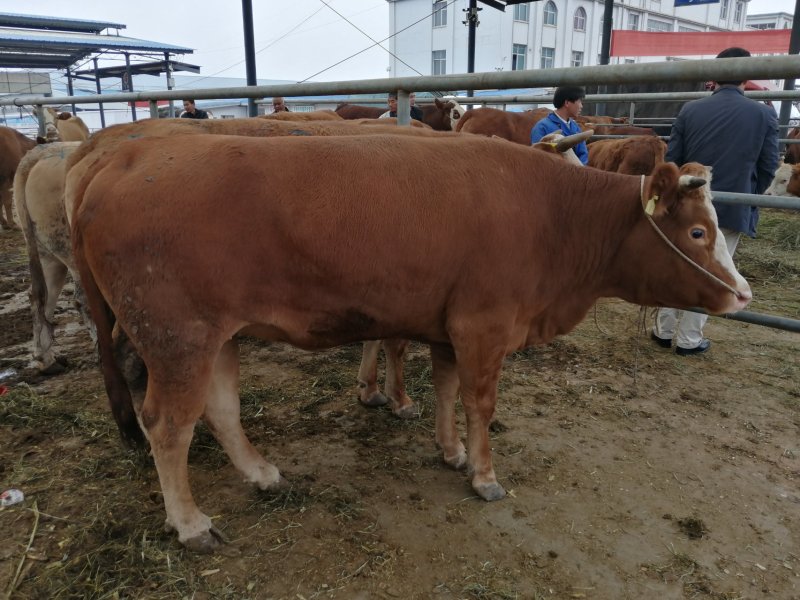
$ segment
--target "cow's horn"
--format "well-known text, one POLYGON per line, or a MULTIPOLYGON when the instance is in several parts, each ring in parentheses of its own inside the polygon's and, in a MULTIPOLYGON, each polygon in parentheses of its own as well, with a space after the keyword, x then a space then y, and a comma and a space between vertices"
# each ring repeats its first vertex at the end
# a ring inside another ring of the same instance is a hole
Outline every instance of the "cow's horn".
POLYGON ((701 187, 707 183, 706 179, 699 177, 688 175, 681 175, 679 179, 679 186, 682 191, 685 191, 695 189, 701 187))
POLYGON ((587 140, 594 135, 594 131, 590 129, 585 131, 562 138, 556 144, 556 150, 559 152, 565 152, 582 142, 587 140))

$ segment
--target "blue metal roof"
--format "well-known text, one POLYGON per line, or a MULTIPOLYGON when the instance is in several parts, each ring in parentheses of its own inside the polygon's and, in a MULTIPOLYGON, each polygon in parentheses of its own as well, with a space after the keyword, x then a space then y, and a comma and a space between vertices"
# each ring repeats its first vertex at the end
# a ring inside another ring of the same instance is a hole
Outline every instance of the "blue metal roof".
POLYGON ((78 19, 7 13, 0 12, 0 27, 10 27, 80 32, 99 33, 106 29, 125 29, 126 25, 117 23, 78 19))

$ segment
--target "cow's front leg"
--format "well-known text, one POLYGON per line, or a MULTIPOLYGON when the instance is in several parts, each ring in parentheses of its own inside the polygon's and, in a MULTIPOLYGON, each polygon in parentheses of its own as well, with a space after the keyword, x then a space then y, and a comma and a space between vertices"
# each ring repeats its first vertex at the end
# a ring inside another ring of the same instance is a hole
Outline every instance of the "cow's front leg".
POLYGON ((458 435, 455 416, 455 406, 459 391, 459 379, 453 349, 448 345, 432 344, 430 348, 432 364, 432 376, 436 399, 435 410, 435 439, 437 446, 442 449, 444 462, 456 469, 464 468, 467 464, 467 457, 466 450, 458 435))

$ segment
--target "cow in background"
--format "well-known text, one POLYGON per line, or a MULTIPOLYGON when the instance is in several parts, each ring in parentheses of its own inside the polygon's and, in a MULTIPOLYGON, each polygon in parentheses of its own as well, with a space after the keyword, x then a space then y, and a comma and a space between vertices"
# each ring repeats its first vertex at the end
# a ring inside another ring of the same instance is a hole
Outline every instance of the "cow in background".
MULTIPOLYGON (((784 162, 790 164, 800 164, 800 144, 787 144, 784 162)), ((800 140, 800 128, 796 127, 789 131, 787 135, 788 139, 800 140)))
MULTIPOLYGON (((434 104, 421 104, 417 105, 423 113, 423 123, 438 131, 455 131, 455 123, 461 116, 463 109, 455 100, 434 98, 434 104)), ((342 102, 334 111, 343 118, 347 120, 372 118, 376 119, 387 112, 387 108, 356 105, 342 102)))
POLYGON ((800 164, 795 164, 779 163, 775 176, 770 186, 764 193, 765 195, 782 196, 796 196, 800 197, 800 164))
POLYGON ((274 120, 289 121, 340 121, 344 118, 332 110, 318 110, 309 112, 293 112, 283 111, 270 113, 258 116, 258 118, 274 120))
POLYGON ((12 187, 16 171, 23 156, 37 145, 36 141, 30 139, 14 129, 4 126, 0 126, 0 230, 15 229, 12 207, 12 187))
POLYGON ((239 418, 237 333, 286 342, 311 351, 363 339, 415 338, 430 344, 436 393, 436 440, 448 465, 467 469, 475 492, 488 502, 506 496, 493 468, 488 428, 495 410, 499 377, 506 354, 548 341, 575 328, 599 297, 618 297, 639 304, 702 308, 713 314, 742 310, 753 296, 722 242, 700 164, 663 164, 645 179, 581 168, 503 141, 469 136, 433 138, 384 136, 260 139, 231 136, 176 136, 126 141, 92 164, 76 184, 73 249, 92 314, 96 315, 103 377, 122 436, 134 442, 147 435, 161 482, 168 524, 189 549, 208 552, 221 544, 221 536, 193 500, 186 461, 196 422, 201 416, 245 478, 265 490, 286 485, 278 469, 263 458, 247 440, 239 418), (148 368, 149 378, 144 401, 135 405, 112 354, 111 313, 130 336, 148 368), (467 446, 459 439, 455 409, 459 391, 467 422, 467 446), (659 237, 659 231, 689 258, 692 265, 659 237), (219 197, 236 198, 220 211, 219 197), (198 160, 214 156, 198 171, 198 160))
MULTIPOLYGON (((61 112, 54 108, 48 106, 44 108, 44 115, 48 141, 77 142, 87 140, 90 134, 89 130, 83 120, 67 111, 61 112)), ((33 113, 38 119, 38 107, 34 107, 33 113)))
POLYGON ((652 136, 637 136, 632 138, 599 140, 589 144, 589 166, 606 171, 615 172, 631 175, 650 175, 656 166, 664 162, 667 145, 660 138, 652 136))

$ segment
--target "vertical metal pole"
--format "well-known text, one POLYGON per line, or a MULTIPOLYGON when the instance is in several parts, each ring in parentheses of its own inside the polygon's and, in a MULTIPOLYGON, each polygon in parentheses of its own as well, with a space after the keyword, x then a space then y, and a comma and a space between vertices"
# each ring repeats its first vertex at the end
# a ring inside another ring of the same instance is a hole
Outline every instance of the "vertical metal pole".
MULTIPOLYGON (((68 95, 73 97, 74 93, 73 82, 72 78, 72 74, 69 68, 66 69, 67 83, 68 95)), ((76 113, 76 106, 73 102, 71 105, 72 114, 77 116, 76 113)))
MULTIPOLYGON (((791 55, 800 53, 800 0, 796 0, 793 22, 790 38, 788 53, 791 55)), ((784 125, 788 125, 791 113, 791 106, 792 100, 786 99, 781 102, 781 109, 779 117, 779 124, 784 125)), ((795 90, 795 78, 786 78, 784 81, 784 90, 795 90)), ((785 151, 787 144, 781 144, 781 152, 785 151)), ((783 133, 781 137, 787 134, 783 133)))
MULTIPOLYGON (((253 23, 252 4, 252 0, 242 0, 243 22, 244 31, 245 53, 247 84, 249 86, 257 86, 253 23)), ((248 98, 248 116, 253 117, 257 116, 257 106, 254 98, 248 98)))
POLYGON ((635 102, 631 102, 630 104, 629 115, 629 123, 630 125, 634 125, 635 115, 635 102))
MULTIPOLYGON (((130 59, 130 55, 125 52, 126 70, 128 85, 128 90, 126 91, 132 92, 134 91, 133 86, 131 66, 130 59)), ((131 101, 130 104, 132 111, 132 121, 137 121, 137 115, 136 110, 135 101, 131 101)))
POLYGON ((604 10, 602 39, 600 64, 605 65, 609 64, 613 13, 613 0, 605 0, 604 10))
POLYGON ((149 102, 150 118, 153 119, 157 119, 159 118, 158 113, 158 105, 156 100, 150 100, 149 102))
MULTIPOLYGON (((167 79, 167 89, 170 90, 173 88, 172 72, 169 52, 165 52, 165 71, 167 79)), ((169 118, 175 118, 175 111, 174 100, 170 98, 169 103, 169 107, 168 114, 169 118)))
POLYGON ((35 108, 38 120, 38 136, 45 138, 47 130, 46 127, 46 120, 44 106, 40 104, 35 106, 35 108))
MULTIPOLYGON (((100 80, 98 66, 98 58, 93 59, 95 74, 96 89, 98 96, 102 93, 100 80)), ((101 127, 105 128, 105 120, 103 102, 98 103, 100 115, 101 123, 101 127)))
MULTIPOLYGON (((469 0, 469 5, 467 11, 467 20, 465 23, 468 27, 468 58, 467 73, 474 73, 475 65, 476 28, 479 25, 478 14, 477 0, 469 0)), ((474 94, 474 90, 467 90, 467 96, 471 98, 474 94)), ((468 109, 472 109, 472 105, 468 105, 468 109)))
POLYGON ((410 112, 410 103, 409 92, 402 90, 398 90, 397 105, 397 125, 402 125, 409 126, 411 121, 410 112))

